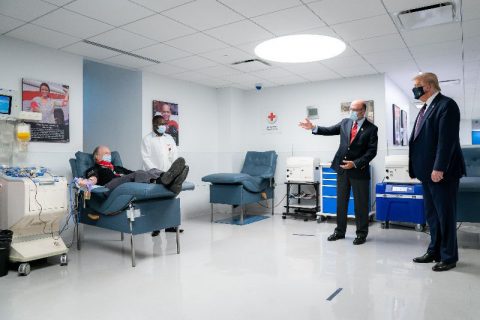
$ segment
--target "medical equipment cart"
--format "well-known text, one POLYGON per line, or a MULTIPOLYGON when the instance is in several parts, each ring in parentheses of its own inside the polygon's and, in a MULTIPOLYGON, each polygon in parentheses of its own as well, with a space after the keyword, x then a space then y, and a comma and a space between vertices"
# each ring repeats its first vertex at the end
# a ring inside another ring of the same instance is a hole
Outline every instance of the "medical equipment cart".
POLYGON ((311 182, 287 181, 285 183, 287 187, 287 198, 285 207, 286 211, 282 215, 283 220, 288 216, 298 217, 302 218, 306 221, 316 218, 316 214, 320 209, 320 205, 319 201, 320 195, 320 182, 311 182), (313 194, 307 194, 301 190, 303 186, 313 186, 315 193, 313 194), (296 186, 297 194, 292 194, 292 186, 296 186))

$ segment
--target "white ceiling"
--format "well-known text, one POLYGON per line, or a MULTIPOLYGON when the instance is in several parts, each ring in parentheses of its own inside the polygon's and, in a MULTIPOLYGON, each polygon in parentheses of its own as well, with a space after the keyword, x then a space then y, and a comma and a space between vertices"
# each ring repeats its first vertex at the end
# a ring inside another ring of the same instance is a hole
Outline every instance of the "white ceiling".
POLYGON ((252 90, 257 82, 267 87, 382 73, 386 74, 410 96, 411 78, 421 70, 438 73, 440 80, 462 79, 461 85, 443 87, 443 92, 455 99, 461 108, 463 118, 480 118, 480 107, 475 106, 480 97, 480 0, 462 0, 462 21, 410 31, 400 30, 393 22, 392 15, 400 11, 438 3, 444 0, 73 0, 0 0, 0 34, 20 39, 103 62, 155 73, 214 87, 234 87, 252 90), (232 66, 233 62, 256 58, 253 50, 257 44, 266 39, 295 33, 312 33, 338 37, 346 42, 347 50, 337 57, 319 62, 303 64, 288 64, 272 63, 270 67, 260 64, 232 66), (83 39, 159 61, 159 64, 84 43, 83 39))

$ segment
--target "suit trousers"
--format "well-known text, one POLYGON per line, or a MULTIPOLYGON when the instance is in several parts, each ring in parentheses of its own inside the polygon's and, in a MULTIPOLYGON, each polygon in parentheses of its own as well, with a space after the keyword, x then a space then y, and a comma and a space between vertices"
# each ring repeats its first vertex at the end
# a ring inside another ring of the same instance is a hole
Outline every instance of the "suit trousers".
POLYGON ((337 226, 335 230, 338 234, 343 235, 345 234, 347 226, 347 213, 350 194, 350 190, 353 189, 356 230, 357 237, 367 237, 368 233, 369 219, 368 220, 369 208, 370 184, 370 179, 358 179, 350 178, 346 172, 337 175, 337 226))
POLYGON ((147 171, 142 170, 138 170, 131 173, 113 179, 104 186, 111 191, 113 190, 122 184, 128 182, 150 183, 160 177, 163 172, 160 170, 154 168, 147 171))
POLYGON ((453 263, 458 261, 458 252, 456 228, 456 204, 459 185, 459 179, 452 180, 443 180, 439 183, 435 183, 431 181, 427 182, 422 182, 423 187, 425 211, 426 219, 430 229, 431 242, 427 251, 446 263, 453 263))

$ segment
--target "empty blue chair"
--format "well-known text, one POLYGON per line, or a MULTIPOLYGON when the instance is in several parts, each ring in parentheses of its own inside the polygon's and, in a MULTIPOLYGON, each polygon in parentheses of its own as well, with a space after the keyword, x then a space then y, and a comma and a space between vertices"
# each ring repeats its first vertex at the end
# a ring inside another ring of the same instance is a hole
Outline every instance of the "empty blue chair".
POLYGON ((210 188, 211 220, 213 223, 213 206, 215 203, 232 205, 233 206, 240 206, 241 210, 240 220, 240 224, 243 224, 244 212, 244 205, 257 202, 267 199, 271 199, 272 207, 272 216, 274 213, 274 190, 275 184, 274 179, 277 157, 278 157, 275 151, 258 152, 254 151, 248 151, 246 155, 241 173, 218 173, 208 175, 202 178, 202 181, 211 183, 210 188), (266 195, 266 197, 262 197, 262 193, 266 195))
MULTIPOLYGON (((130 233, 132 266, 136 265, 135 258, 134 235, 146 233, 167 228, 175 227, 177 231, 176 239, 177 245, 177 253, 180 253, 179 233, 178 228, 181 223, 180 200, 175 194, 162 185, 158 184, 152 184, 129 182, 119 186, 110 192, 107 188, 99 187, 92 190, 90 200, 85 199, 84 193, 80 192, 78 203, 78 211, 76 222, 120 232, 122 241, 124 233, 130 233), (92 220, 87 214, 96 214, 101 216, 98 220, 92 220), (138 216, 133 209, 139 209, 141 214, 138 216)), ((69 159, 73 177, 85 177, 85 172, 95 164, 92 154, 81 152, 77 152, 74 159, 69 159)), ((112 163, 117 166, 122 166, 122 162, 118 152, 112 152, 112 163)), ((181 190, 194 190, 194 185, 189 182, 184 182, 181 190)), ((79 229, 77 224, 77 249, 81 249, 79 229)))
POLYGON ((465 160, 467 176, 460 179, 459 190, 457 201, 457 222, 480 222, 480 147, 476 146, 465 146, 461 148, 465 160))

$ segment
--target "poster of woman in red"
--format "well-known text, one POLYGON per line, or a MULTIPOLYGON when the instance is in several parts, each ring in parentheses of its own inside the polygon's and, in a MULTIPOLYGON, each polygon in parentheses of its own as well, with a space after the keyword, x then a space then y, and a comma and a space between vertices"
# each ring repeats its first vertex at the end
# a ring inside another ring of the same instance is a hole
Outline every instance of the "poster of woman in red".
POLYGON ((23 79, 22 84, 22 110, 41 113, 42 117, 42 121, 29 122, 31 127, 31 141, 44 142, 69 142, 69 86, 52 82, 28 79, 23 79))

